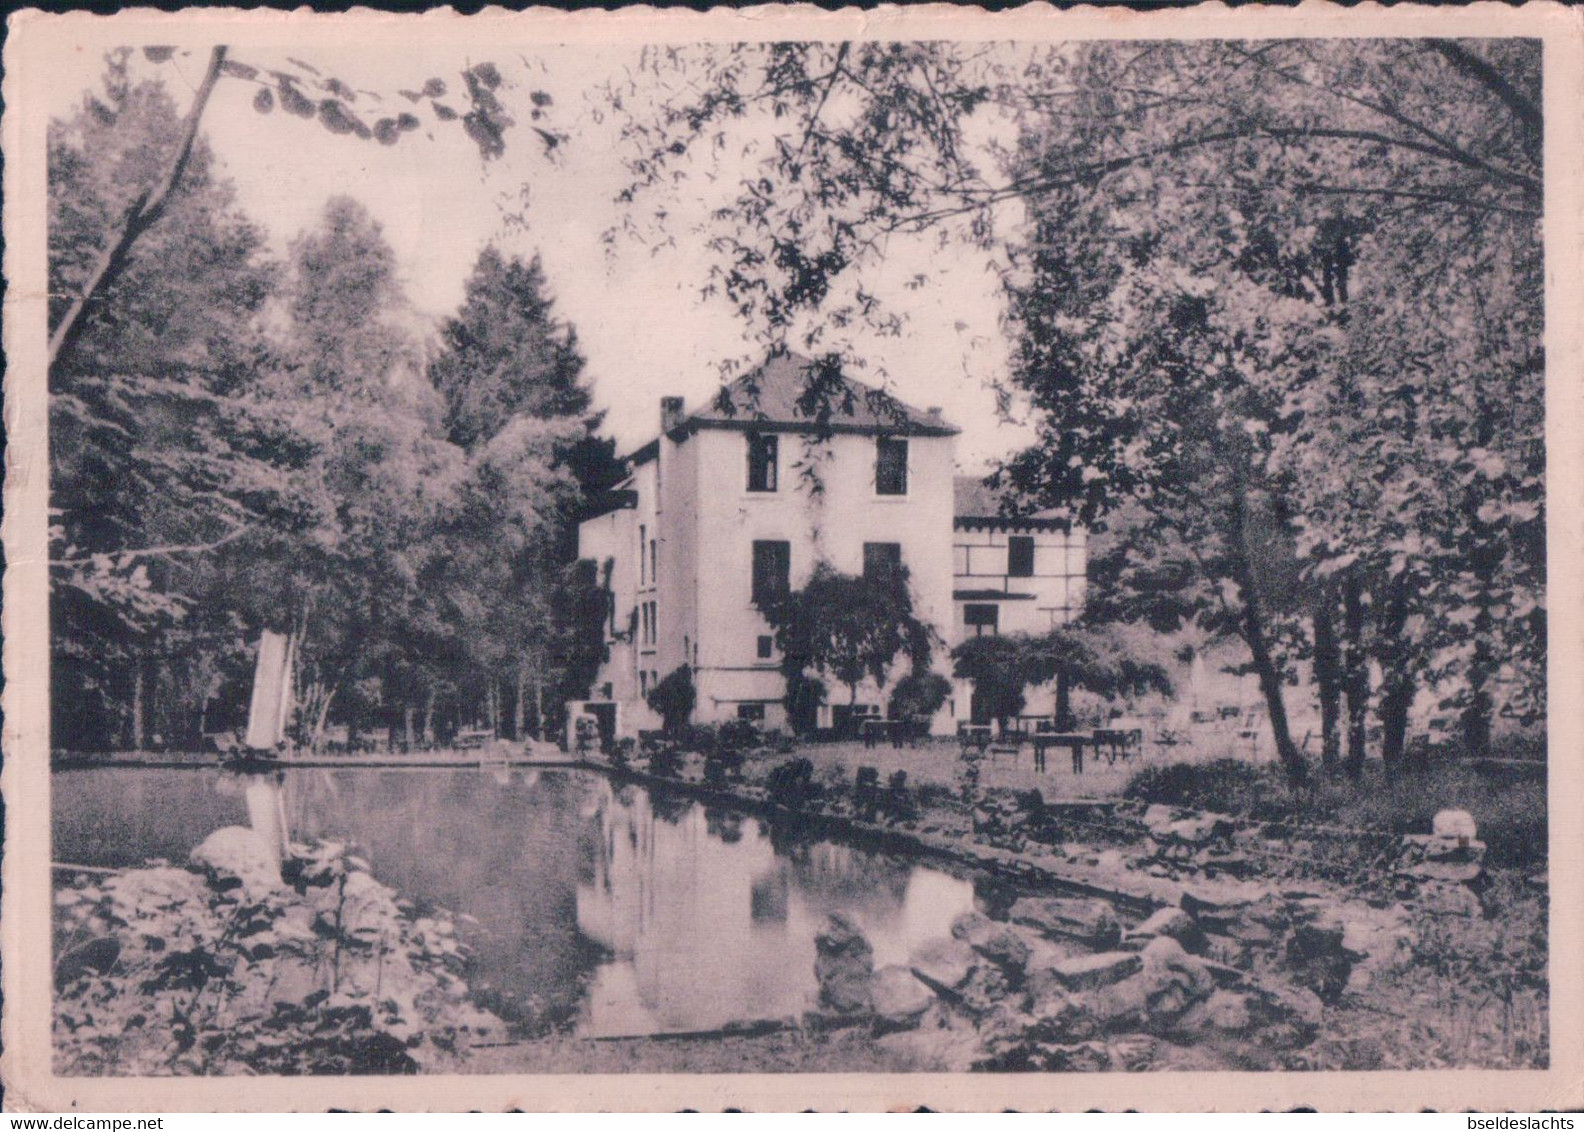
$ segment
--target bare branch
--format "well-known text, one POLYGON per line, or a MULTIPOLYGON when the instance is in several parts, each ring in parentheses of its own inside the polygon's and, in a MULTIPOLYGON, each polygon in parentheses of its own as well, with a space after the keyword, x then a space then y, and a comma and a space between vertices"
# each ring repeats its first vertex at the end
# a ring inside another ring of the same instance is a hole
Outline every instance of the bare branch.
POLYGON ((247 534, 251 528, 240 527, 217 539, 206 543, 165 545, 129 550, 113 551, 67 559, 52 559, 49 564, 51 568, 67 568, 91 564, 95 559, 105 558, 115 560, 118 565, 123 566, 142 558, 153 557, 169 557, 182 554, 211 552, 247 534))

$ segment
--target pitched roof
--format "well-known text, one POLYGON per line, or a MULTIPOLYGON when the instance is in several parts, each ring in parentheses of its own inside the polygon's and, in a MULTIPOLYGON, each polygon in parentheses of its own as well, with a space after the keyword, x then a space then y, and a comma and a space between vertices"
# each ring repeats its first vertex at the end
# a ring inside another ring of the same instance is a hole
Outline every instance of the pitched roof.
MULTIPOLYGON (((840 373, 821 372, 810 359, 794 354, 772 355, 763 365, 719 390, 707 403, 681 418, 666 433, 676 439, 700 428, 749 430, 939 436, 954 436, 961 430, 947 423, 937 411, 924 411, 900 401, 890 393, 840 373)), ((640 464, 653 456, 658 444, 650 441, 629 457, 640 464)))
POLYGON ((953 480, 954 500, 953 513, 955 526, 981 526, 1019 527, 1029 529, 1067 529, 1071 523, 1057 510, 1044 510, 1023 514, 1003 510, 1003 502, 1009 498, 1007 490, 990 486, 983 477, 958 475, 953 480))

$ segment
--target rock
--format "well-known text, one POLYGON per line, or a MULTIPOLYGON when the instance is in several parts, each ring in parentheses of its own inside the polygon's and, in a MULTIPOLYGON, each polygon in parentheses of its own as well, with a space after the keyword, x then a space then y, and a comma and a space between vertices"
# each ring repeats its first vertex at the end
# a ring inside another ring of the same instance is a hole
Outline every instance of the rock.
POLYGON ((844 914, 835 912, 815 938, 816 953, 815 974, 819 987, 819 1002, 822 1007, 839 1014, 863 1014, 871 1008, 870 990, 873 967, 872 948, 858 927, 844 914))
POLYGON ((883 1033, 916 1028, 924 1014, 935 1001, 935 996, 915 976, 908 968, 898 965, 891 965, 874 972, 870 984, 870 998, 875 1016, 876 1033, 883 1033))
POLYGON ((1141 819, 1146 829, 1150 834, 1158 839, 1164 839, 1170 836, 1170 830, 1176 819, 1174 812, 1171 807, 1161 804, 1151 804, 1146 810, 1141 819))
POLYGON ((1086 1002, 1071 994, 1052 979, 1028 995, 1028 1008, 1024 1015, 1027 1020, 1027 1035, 1042 1041, 1067 1042, 1087 1040, 1097 1035, 1099 1027, 1086 1002))
POLYGON ((903 1068, 914 1071, 963 1073, 968 1071, 982 1056, 979 1040, 973 1032, 951 1029, 921 1027, 913 1030, 894 1032, 876 1039, 876 1047, 901 1060, 903 1068))
POLYGON ((1168 834, 1170 838, 1189 845, 1202 846, 1211 842, 1230 838, 1235 828, 1231 821, 1223 816, 1214 814, 1203 814, 1173 822, 1168 828, 1168 834))
POLYGON ((1260 1029, 1260 1044, 1269 1048, 1286 1049, 1300 1048, 1313 1041, 1323 1020, 1324 1008, 1318 997, 1307 989, 1270 981, 1259 981, 1251 984, 1246 999, 1252 1025, 1260 1029))
POLYGON ((1177 941, 1167 937, 1159 937, 1148 944, 1142 953, 1143 970, 1132 979, 1143 983, 1147 1020, 1152 1031, 1163 1031, 1191 1006, 1208 998, 1216 990, 1216 979, 1206 966, 1188 954, 1177 941))
POLYGON ((968 979, 973 970, 979 965, 977 955, 969 945, 958 939, 947 938, 929 941, 918 948, 910 958, 909 965, 915 975, 931 988, 941 993, 954 994, 968 979))
POLYGON ((974 911, 958 917, 951 927, 953 937, 967 943, 978 954, 1010 973, 1021 975, 1031 955, 1030 945, 1017 930, 1006 924, 993 921, 974 911))
POLYGON ((1009 976, 1006 971, 992 963, 984 963, 976 966, 956 991, 956 1005, 972 1018, 983 1018, 1012 997, 1009 976))
POLYGON ((1139 955, 1131 952, 1114 951, 1061 960, 1052 965, 1051 971, 1059 982, 1068 990, 1079 991, 1093 989, 1117 983, 1141 970, 1143 965, 1139 955))
POLYGON ((1426 913, 1435 916, 1453 916, 1473 918, 1483 915, 1483 908, 1477 896, 1465 884, 1427 881, 1421 887, 1416 898, 1420 906, 1426 913))
POLYGON ((1208 884, 1182 890, 1179 903, 1181 908, 1203 926, 1213 929, 1235 917, 1241 909, 1252 902, 1253 897, 1244 894, 1244 889, 1223 885, 1208 884))
POLYGON ((1286 945, 1286 965, 1295 982, 1315 992, 1323 1003, 1337 1002, 1347 985, 1354 966, 1363 956, 1345 947, 1345 929, 1340 925, 1303 924, 1295 927, 1286 945))
POLYGON ((1471 842, 1477 837, 1477 827, 1472 815, 1465 810, 1457 809, 1447 809, 1437 813, 1433 819, 1432 826, 1432 834, 1439 838, 1448 838, 1461 840, 1466 843, 1471 842))
POLYGON ((1209 997, 1215 989, 1215 981, 1209 972, 1170 938, 1161 937, 1152 941, 1140 955, 1141 968, 1122 980, 1099 988, 1081 996, 1081 1003, 1103 1029, 1114 1031, 1145 1030, 1156 1033, 1169 1032, 1180 1016, 1195 1004, 1209 997))
POLYGON ((269 840, 253 829, 240 826, 228 826, 211 833, 190 854, 190 863, 206 872, 212 886, 223 889, 236 889, 247 899, 256 901, 282 888, 279 856, 269 840))
POLYGON ((1078 940, 1092 947, 1103 949, 1113 949, 1121 939, 1121 925, 1113 909, 1103 900, 1091 898, 1026 897, 1015 900, 1008 915, 1014 923, 1030 927, 1048 937, 1064 937, 1078 940))
POLYGON ((1218 988, 1205 1000, 1192 1006, 1178 1018, 1172 1028, 1172 1034, 1183 1038, 1197 1039, 1210 1035, 1240 1036, 1250 1032, 1254 1025, 1247 995, 1218 988))
MULTIPOLYGON (((1084 1020, 1082 1028, 1067 1025, 1052 1018, 1040 1019, 1003 1003, 981 1022, 978 1031, 983 1054, 972 1067, 980 1071, 1025 1072, 1080 1065, 1072 1056, 1076 1050, 1089 1048, 1089 1042, 1099 1034, 1091 1019, 1068 1003, 1063 1013, 1073 1013, 1084 1020)), ((1092 1056, 1080 1058, 1083 1068, 1104 1068, 1092 1056)))
POLYGON ((1422 880, 1455 884, 1475 884, 1484 874, 1483 866, 1477 862, 1427 861, 1405 869, 1408 874, 1422 880))
POLYGON ((1160 909, 1126 933, 1123 945, 1128 950, 1141 950, 1151 940, 1158 937, 1174 939, 1189 951, 1203 950, 1205 942, 1204 934, 1193 918, 1180 908, 1166 907, 1160 909))
POLYGON ((1225 936, 1245 946, 1271 947, 1285 937, 1291 925, 1291 915, 1286 901, 1272 893, 1251 901, 1247 901, 1213 910, 1207 909, 1195 913, 1194 918, 1206 931, 1225 936))

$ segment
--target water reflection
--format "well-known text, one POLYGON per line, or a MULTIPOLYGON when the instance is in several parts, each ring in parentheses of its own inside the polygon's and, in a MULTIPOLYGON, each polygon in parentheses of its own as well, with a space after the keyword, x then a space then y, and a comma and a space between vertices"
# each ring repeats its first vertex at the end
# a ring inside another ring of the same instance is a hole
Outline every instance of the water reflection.
POLYGON ((813 1000, 814 935, 832 910, 851 913, 869 935, 879 964, 901 961, 919 942, 948 933, 951 919, 973 905, 972 885, 949 875, 829 842, 810 842, 735 812, 701 806, 686 797, 613 786, 601 776, 578 772, 519 770, 386 771, 300 768, 265 777, 204 770, 108 769, 61 772, 53 777, 55 860, 122 867, 156 857, 180 862, 206 834, 225 825, 248 824, 279 840, 317 837, 348 842, 370 861, 376 877, 421 908, 440 905, 464 916, 461 933, 474 952, 469 978, 484 1003, 528 1033, 567 1024, 594 1035, 703 1029, 738 1020, 800 1013, 813 1000))
POLYGON ((901 962, 919 942, 948 933, 952 918, 972 907, 973 891, 969 882, 831 842, 800 842, 776 835, 757 819, 721 813, 667 796, 625 791, 606 795, 587 833, 594 847, 591 872, 578 889, 578 928, 612 954, 595 972, 585 1024, 588 1033, 612 1034, 712 1028, 730 1021, 795 1015, 813 1004, 814 935, 832 911, 845 910, 859 922, 874 945, 877 963, 901 962))

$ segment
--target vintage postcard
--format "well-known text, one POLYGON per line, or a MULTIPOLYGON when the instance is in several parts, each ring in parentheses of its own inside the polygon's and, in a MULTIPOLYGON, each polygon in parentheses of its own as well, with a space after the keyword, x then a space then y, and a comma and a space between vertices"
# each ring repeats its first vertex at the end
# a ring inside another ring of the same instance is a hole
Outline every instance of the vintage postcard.
POLYGON ((1584 18, 1560 5, 1359 8, 733 10, 418 14, 198 11, 12 15, 5 56, 4 1088, 15 1110, 722 1109, 1533 1110, 1584 1105, 1580 852, 1580 351, 1584 18))

